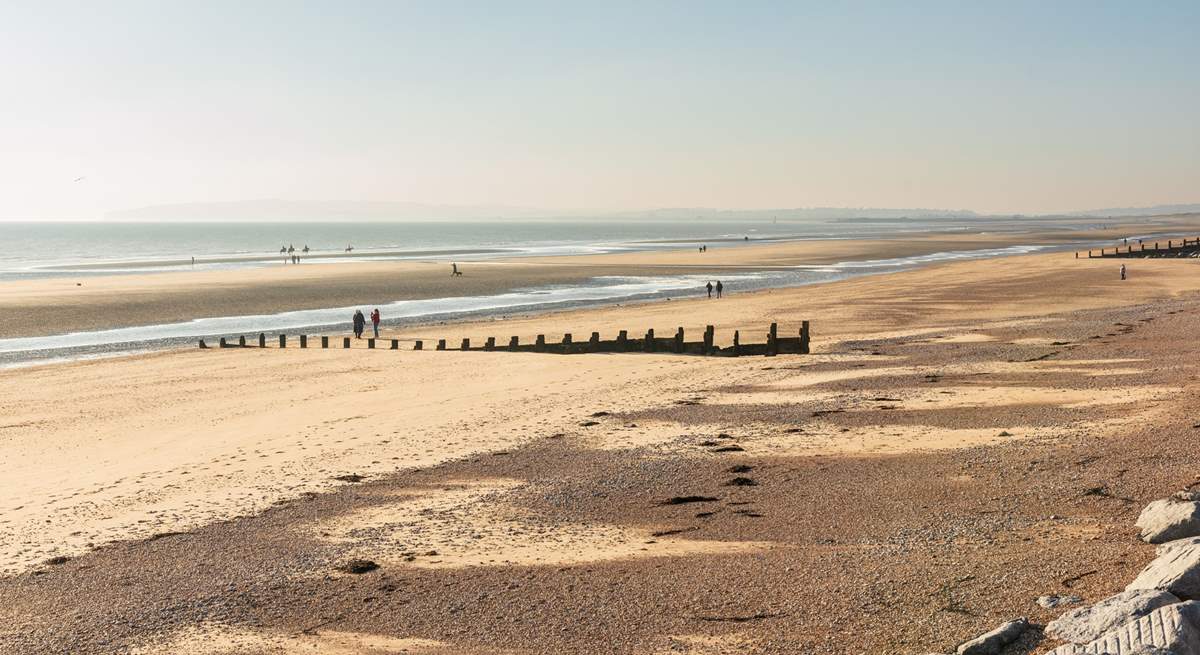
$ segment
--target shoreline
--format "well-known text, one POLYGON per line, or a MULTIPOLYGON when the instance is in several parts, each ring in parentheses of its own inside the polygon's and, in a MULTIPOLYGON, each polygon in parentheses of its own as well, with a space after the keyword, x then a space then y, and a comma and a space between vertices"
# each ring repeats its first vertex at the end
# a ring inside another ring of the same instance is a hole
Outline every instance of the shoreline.
MULTIPOLYGON (((880 263, 880 270, 893 270, 914 264, 891 265, 887 262, 959 252, 966 257, 990 249, 1000 250, 1024 245, 1058 249, 1128 233, 1133 225, 1114 225, 1101 230, 1039 233, 935 234, 915 238, 804 240, 740 245, 700 254, 689 248, 587 255, 498 258, 463 263, 466 276, 452 280, 447 274, 449 262, 387 261, 286 265, 234 270, 170 272, 51 278, 0 282, 0 339, 32 338, 135 327, 177 324, 198 319, 267 316, 285 313, 447 298, 493 296, 548 287, 584 286, 607 276, 642 278, 689 275, 718 277, 722 275, 811 271, 806 280, 772 281, 761 286, 786 286, 824 281, 819 273, 835 267, 840 278, 853 273, 863 264, 880 263)), ((612 293, 611 300, 640 295, 612 293)), ((1183 230, 1182 223, 1160 229, 1183 230)), ((336 320, 311 325, 335 325, 336 320)), ((1184 218, 1200 223, 1198 215, 1184 218)))

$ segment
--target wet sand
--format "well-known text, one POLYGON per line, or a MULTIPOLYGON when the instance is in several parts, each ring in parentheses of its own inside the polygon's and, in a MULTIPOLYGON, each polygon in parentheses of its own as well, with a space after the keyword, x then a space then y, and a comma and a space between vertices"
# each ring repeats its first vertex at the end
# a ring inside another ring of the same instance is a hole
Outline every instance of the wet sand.
MULTIPOLYGON (((1143 503, 1196 481, 1194 331, 1200 308, 1200 261, 1136 260, 1123 284, 1111 262, 1051 254, 958 263, 803 288, 417 329, 392 334, 399 339, 549 333, 716 327, 721 344, 737 329, 750 341, 775 319, 787 333, 804 317, 813 321, 814 355, 726 359, 637 354, 572 356, 371 350, 193 350, 0 372, 0 598, 0 653, 724 653, 920 653, 951 650, 956 643, 1021 614, 1040 624, 1055 616, 1033 603, 1037 595, 1068 592, 1093 600, 1118 590, 1154 552, 1135 538, 1132 521, 1143 503), (377 569, 349 574, 352 560, 370 560, 377 569)), ((1035 629, 1013 653, 1049 650, 1035 629)))
POLYGON ((206 317, 269 314, 286 311, 384 303, 397 300, 486 295, 551 284, 570 284, 605 275, 636 275, 709 274, 904 257, 950 251, 975 250, 1033 244, 1056 245, 1082 240, 1105 240, 1153 229, 1161 232, 1200 231, 1200 214, 1121 224, 1117 219, 1104 229, 1052 232, 939 235, 889 239, 806 241, 714 247, 702 255, 692 248, 589 256, 521 258, 460 263, 465 275, 451 279, 449 261, 420 261, 282 264, 239 270, 73 276, 0 283, 0 338, 31 336, 177 322, 206 317))

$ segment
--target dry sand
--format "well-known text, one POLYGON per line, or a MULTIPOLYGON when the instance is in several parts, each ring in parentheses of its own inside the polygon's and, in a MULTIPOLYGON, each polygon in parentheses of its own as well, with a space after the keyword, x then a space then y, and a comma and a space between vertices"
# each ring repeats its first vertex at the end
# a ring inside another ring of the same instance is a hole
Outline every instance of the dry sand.
POLYGON ((719 343, 739 328, 747 340, 777 319, 785 333, 812 319, 817 355, 732 360, 661 355, 554 355, 366 350, 196 350, 0 372, 0 597, 0 653, 119 652, 135 645, 147 653, 540 652, 924 652, 943 649, 1016 613, 1047 619, 1032 598, 1068 587, 1090 599, 1113 591, 1151 554, 1127 535, 1139 501, 1190 483, 1199 462, 1190 444, 1197 368, 1178 353, 1189 346, 1200 304, 1200 263, 1189 260, 1132 261, 1130 281, 1118 281, 1112 263, 1059 254, 965 262, 805 288, 417 329, 391 335, 407 339, 634 331, 717 324, 719 343), (382 568, 359 576, 340 572, 341 562, 370 558, 382 568))

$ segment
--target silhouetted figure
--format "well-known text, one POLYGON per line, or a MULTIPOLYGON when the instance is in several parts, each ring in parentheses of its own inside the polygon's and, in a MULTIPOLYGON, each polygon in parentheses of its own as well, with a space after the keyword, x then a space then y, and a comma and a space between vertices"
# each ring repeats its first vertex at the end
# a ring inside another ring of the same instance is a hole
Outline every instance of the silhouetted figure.
POLYGON ((365 327, 365 318, 361 311, 362 310, 356 310, 353 316, 352 322, 353 324, 353 329, 355 337, 360 339, 365 327))
POLYGON ((373 327, 374 337, 379 339, 379 328, 381 319, 381 315, 379 309, 375 308, 370 316, 373 327))
POLYGON ((722 282, 718 280, 716 284, 716 291, 718 299, 722 297, 723 290, 723 286, 722 282))
POLYGON ((1122 264, 1120 268, 1120 279, 1122 280, 1126 280, 1127 276, 1126 265, 1122 264))
POLYGON ((711 300, 712 296, 712 295, 714 287, 711 281, 706 284, 707 295, 711 300))

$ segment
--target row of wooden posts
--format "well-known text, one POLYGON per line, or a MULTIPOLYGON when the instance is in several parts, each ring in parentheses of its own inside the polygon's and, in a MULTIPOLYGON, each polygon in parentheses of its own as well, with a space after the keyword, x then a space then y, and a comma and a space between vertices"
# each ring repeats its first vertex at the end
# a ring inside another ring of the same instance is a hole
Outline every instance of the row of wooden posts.
MULTIPOLYGON (((1145 257, 1160 256, 1171 252, 1178 253, 1193 250, 1200 250, 1200 238, 1194 239, 1168 240, 1165 248, 1160 248, 1160 242, 1154 242, 1150 247, 1145 243, 1138 244, 1136 250, 1134 245, 1118 246, 1111 249, 1101 248, 1097 254, 1091 250, 1087 251, 1087 258, 1120 257, 1145 257)), ((1080 252, 1075 252, 1075 259, 1080 258, 1080 252)))
MULTIPOLYGON (((723 348, 714 344, 715 326, 706 326, 702 341, 686 342, 684 329, 680 326, 672 337, 657 337, 653 329, 648 330, 642 339, 630 339, 626 331, 622 329, 614 340, 601 340, 599 332, 592 332, 589 341, 575 343, 571 333, 565 333, 560 343, 548 343, 544 335, 538 335, 533 344, 521 344, 517 336, 512 336, 506 347, 498 347, 494 337, 488 337, 481 347, 472 347, 470 338, 463 338, 458 351, 488 351, 533 352, 567 354, 617 352, 655 352, 720 356, 766 355, 773 356, 781 353, 808 354, 810 341, 809 321, 804 320, 796 337, 779 337, 776 323, 770 324, 764 343, 742 343, 739 330, 734 332, 732 345, 723 348)), ((223 337, 219 339, 219 348, 250 347, 244 335, 238 337, 236 343, 223 337)), ((330 336, 319 336, 319 348, 326 349, 330 348, 330 336)), ((288 348, 288 336, 285 334, 278 334, 278 348, 288 348)), ((300 348, 309 348, 309 335, 300 334, 298 338, 300 348)), ((266 333, 259 333, 257 347, 267 348, 266 333)), ((448 350, 446 339, 439 339, 434 348, 439 351, 448 350)), ((390 350, 400 350, 400 340, 392 338, 390 342, 390 350)), ((350 337, 342 337, 342 348, 349 349, 353 341, 350 337)), ((415 340, 412 350, 424 350, 424 340, 415 340)), ((367 349, 375 349, 378 339, 367 338, 367 349)), ((198 344, 201 349, 209 348, 202 338, 198 344)))

